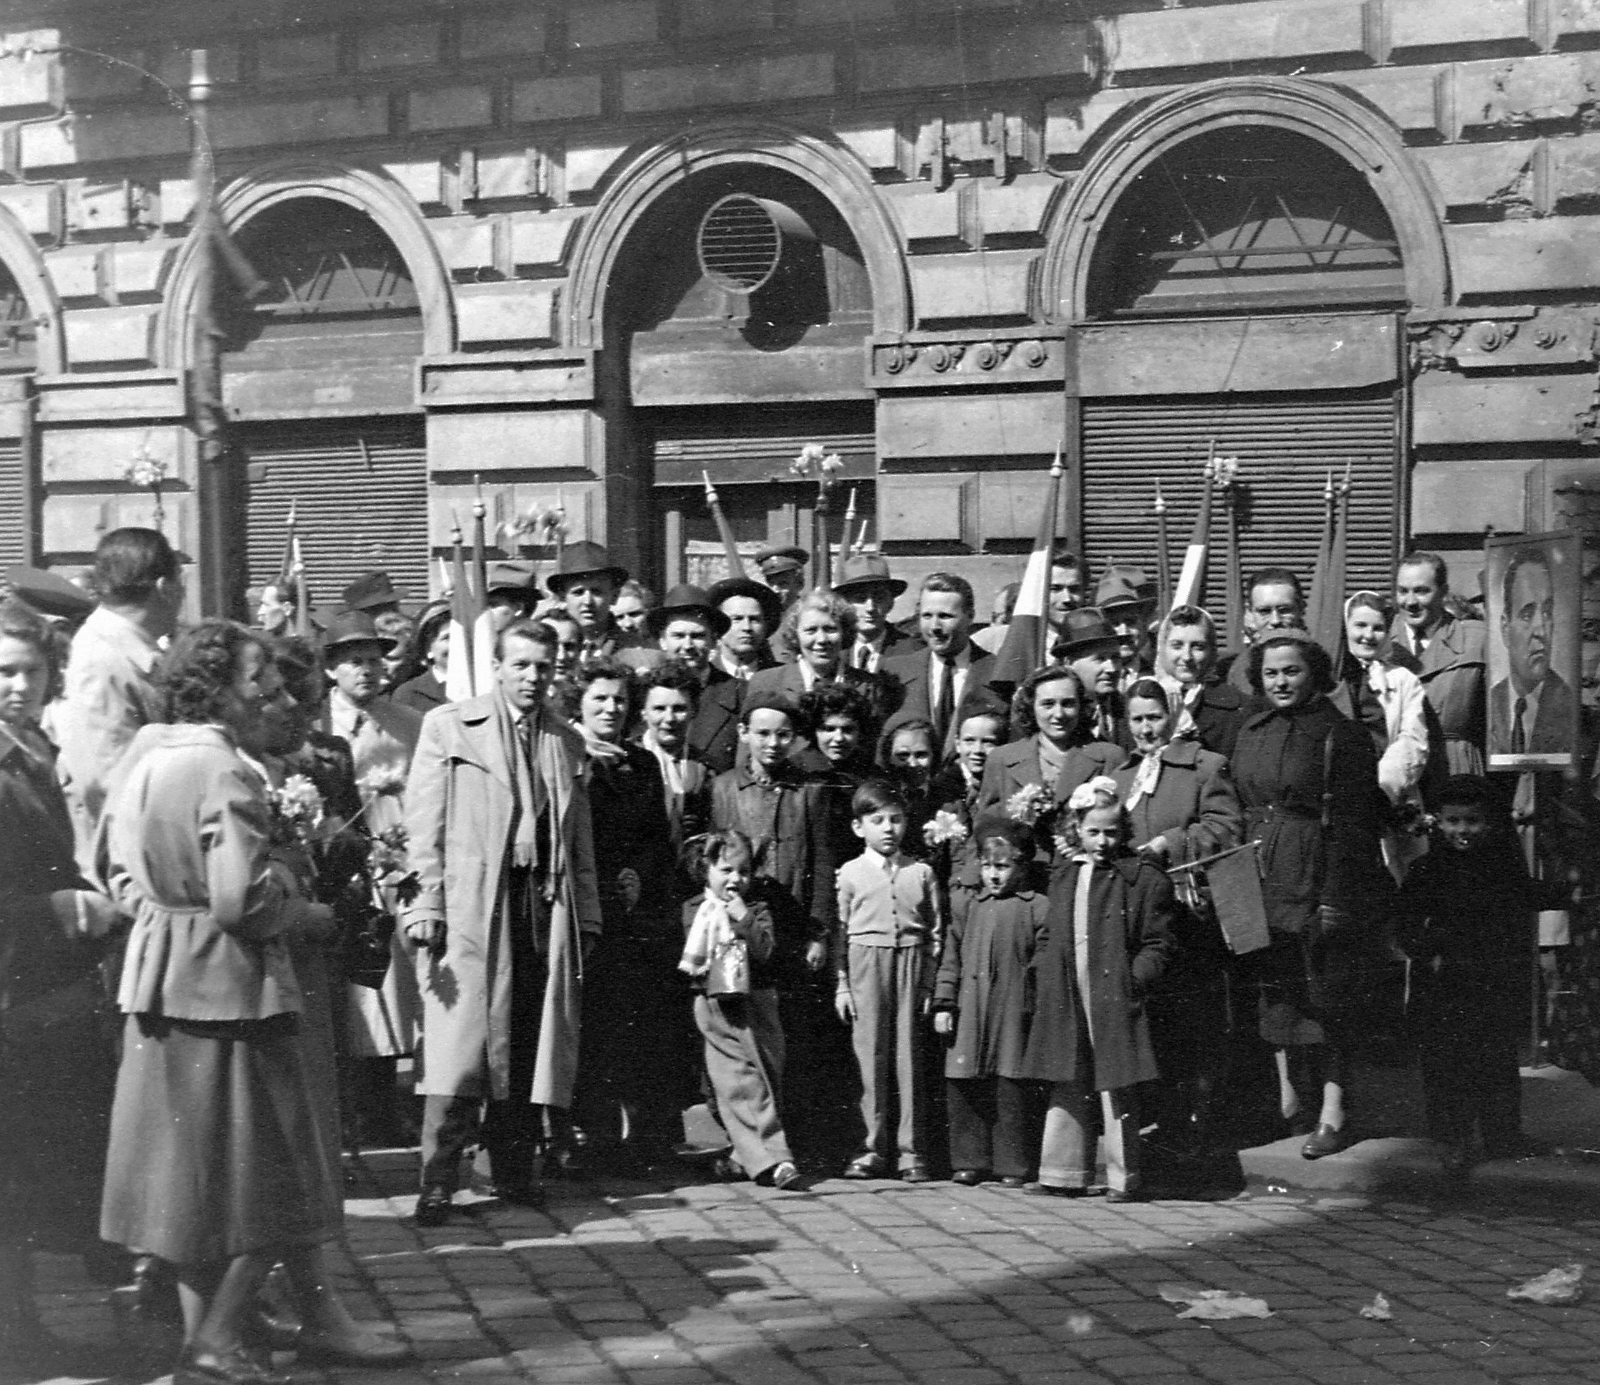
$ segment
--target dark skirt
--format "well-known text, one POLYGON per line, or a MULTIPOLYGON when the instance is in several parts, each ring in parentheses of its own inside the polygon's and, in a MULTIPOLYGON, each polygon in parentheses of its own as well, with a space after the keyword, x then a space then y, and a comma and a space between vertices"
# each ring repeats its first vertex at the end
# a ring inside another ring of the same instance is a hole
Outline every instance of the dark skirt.
POLYGON ((75 1254, 97 1244, 98 1215, 116 1064, 109 1034, 104 1028, 98 977, 92 972, 76 984, 58 989, 27 1007, 28 1014, 11 1014, 0 1038, 0 1228, 0 1241, 75 1254))
POLYGON ((198 1022, 129 1015, 114 1104, 100 1229, 103 1239, 181 1265, 213 1263, 268 1249, 318 1244, 338 1234, 340 1202, 326 1175, 338 1156, 322 1150, 323 1135, 308 1091, 293 1014, 258 1021, 198 1022))

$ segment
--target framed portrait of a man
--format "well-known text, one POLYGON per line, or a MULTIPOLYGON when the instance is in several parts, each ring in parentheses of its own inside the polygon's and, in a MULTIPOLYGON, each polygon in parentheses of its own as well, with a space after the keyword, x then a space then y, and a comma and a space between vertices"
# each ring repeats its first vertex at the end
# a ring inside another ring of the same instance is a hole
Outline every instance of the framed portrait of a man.
POLYGON ((1578 533, 1562 532, 1487 541, 1484 582, 1487 610, 1487 761, 1490 771, 1566 770, 1576 764, 1580 709, 1581 607, 1581 541, 1578 533))

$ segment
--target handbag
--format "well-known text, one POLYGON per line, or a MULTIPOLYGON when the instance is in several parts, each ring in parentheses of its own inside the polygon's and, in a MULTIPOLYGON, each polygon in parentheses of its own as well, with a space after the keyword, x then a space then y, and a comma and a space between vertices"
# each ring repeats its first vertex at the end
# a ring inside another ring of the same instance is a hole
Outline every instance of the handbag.
POLYGON ((340 893, 333 907, 341 929, 336 952, 340 968, 349 983, 371 989, 380 989, 384 983, 392 958, 391 946, 396 924, 393 916, 372 901, 370 886, 363 875, 354 874, 340 893))
POLYGON ((705 978, 706 994, 711 997, 748 995, 752 989, 748 940, 736 937, 715 944, 712 949, 705 978))

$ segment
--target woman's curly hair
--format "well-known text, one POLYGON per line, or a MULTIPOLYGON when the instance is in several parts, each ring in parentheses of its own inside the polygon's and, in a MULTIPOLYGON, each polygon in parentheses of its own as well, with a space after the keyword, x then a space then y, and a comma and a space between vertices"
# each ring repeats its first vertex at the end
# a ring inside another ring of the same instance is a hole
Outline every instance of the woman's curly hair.
POLYGON ((778 634, 794 648, 798 648, 798 624, 803 615, 810 611, 819 611, 831 616, 841 629, 841 658, 847 658, 856 638, 858 622, 854 608, 840 596, 825 588, 813 588, 802 595, 784 616, 778 634))
POLYGON ((1248 671, 1251 688, 1258 696, 1263 694, 1262 670, 1266 653, 1276 647, 1291 646, 1301 650, 1308 666, 1312 694, 1328 693, 1335 685, 1332 659, 1322 645, 1304 630, 1280 629, 1263 633, 1248 651, 1248 671))
POLYGON ((1057 681, 1071 681, 1077 689, 1080 705, 1079 730, 1083 727, 1082 708, 1086 695, 1082 681, 1072 668, 1064 664, 1050 664, 1032 672, 1018 686, 1012 698, 1011 724, 1014 731, 1024 737, 1037 734, 1039 728, 1033 709, 1035 694, 1042 685, 1057 681))
POLYGON ((237 677, 241 652, 252 644, 266 652, 261 636, 233 620, 207 619, 179 631, 157 669, 156 680, 164 698, 164 720, 175 723, 204 723, 220 721, 225 710, 227 693, 237 677))
POLYGON ((627 700, 627 715, 623 730, 624 737, 638 714, 642 701, 641 685, 633 669, 617 660, 611 659, 599 659, 586 664, 581 664, 562 679, 557 688, 561 710, 575 725, 581 721, 581 704, 584 693, 597 681, 612 680, 622 684, 627 700))

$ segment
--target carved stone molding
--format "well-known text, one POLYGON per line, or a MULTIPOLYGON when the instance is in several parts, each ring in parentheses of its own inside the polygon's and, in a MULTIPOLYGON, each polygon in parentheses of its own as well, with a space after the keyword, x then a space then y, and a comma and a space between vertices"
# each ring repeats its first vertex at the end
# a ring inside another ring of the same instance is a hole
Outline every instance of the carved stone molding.
POLYGON ((1415 371, 1452 369, 1464 372, 1502 372, 1547 370, 1594 364, 1597 358, 1596 345, 1600 319, 1593 310, 1560 308, 1504 309, 1477 317, 1455 312, 1447 318, 1430 317, 1408 322, 1411 367, 1415 371))
POLYGON ((1065 344, 1062 334, 1035 327, 964 333, 912 333, 874 337, 869 344, 869 386, 879 390, 907 388, 952 388, 977 389, 1001 385, 1057 384, 1064 379, 1065 344))

